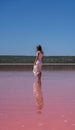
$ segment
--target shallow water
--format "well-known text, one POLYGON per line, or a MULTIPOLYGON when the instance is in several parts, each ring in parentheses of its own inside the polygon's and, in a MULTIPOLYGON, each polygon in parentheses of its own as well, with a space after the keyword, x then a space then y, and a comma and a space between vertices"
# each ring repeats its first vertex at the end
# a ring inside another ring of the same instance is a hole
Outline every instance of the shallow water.
POLYGON ((37 82, 36 79, 33 74, 32 71, 1 71, 0 74, 0 130, 75 130, 75 71, 43 71, 42 75, 42 79, 41 82, 37 82))

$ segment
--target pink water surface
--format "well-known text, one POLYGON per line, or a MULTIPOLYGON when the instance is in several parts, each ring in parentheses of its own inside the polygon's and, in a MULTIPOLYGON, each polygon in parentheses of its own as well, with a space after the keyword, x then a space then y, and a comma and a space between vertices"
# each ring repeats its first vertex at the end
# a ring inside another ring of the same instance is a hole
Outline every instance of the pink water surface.
POLYGON ((75 71, 43 71, 42 78, 41 82, 39 84, 36 80, 36 79, 33 74, 32 71, 0 71, 0 130, 75 130, 75 71))

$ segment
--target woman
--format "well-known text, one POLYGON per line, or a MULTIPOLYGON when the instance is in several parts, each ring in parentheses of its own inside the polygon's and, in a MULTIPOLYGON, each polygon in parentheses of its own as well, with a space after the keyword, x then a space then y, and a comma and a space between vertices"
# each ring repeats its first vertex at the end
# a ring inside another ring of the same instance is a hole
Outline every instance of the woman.
POLYGON ((41 45, 39 45, 35 48, 37 49, 36 54, 36 58, 35 58, 33 72, 36 77, 37 75, 38 81, 41 80, 41 72, 42 66, 42 62, 44 55, 44 53, 43 53, 41 45))

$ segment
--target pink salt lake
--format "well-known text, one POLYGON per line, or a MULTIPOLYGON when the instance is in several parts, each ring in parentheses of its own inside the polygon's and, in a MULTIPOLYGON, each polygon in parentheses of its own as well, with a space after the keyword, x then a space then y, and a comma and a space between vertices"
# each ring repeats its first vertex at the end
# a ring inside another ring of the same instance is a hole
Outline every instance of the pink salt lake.
POLYGON ((75 130, 75 71, 43 71, 42 75, 42 79, 41 82, 37 82, 32 72, 33 71, 0 71, 0 130, 75 130))

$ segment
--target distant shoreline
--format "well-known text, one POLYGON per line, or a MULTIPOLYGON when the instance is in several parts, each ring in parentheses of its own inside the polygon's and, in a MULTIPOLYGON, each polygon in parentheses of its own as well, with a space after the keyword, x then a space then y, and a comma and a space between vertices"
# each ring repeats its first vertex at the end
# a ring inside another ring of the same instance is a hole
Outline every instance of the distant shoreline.
MULTIPOLYGON (((31 63, 0 63, 0 71, 21 71, 19 70, 24 71, 30 71, 31 70, 32 72, 33 68, 33 64, 31 63)), ((43 63, 43 65, 42 69, 45 70, 75 70, 75 63, 43 63)))
MULTIPOLYGON (((29 63, 33 64, 35 59, 35 56, 1 56, 0 54, 0 64, 3 64, 1 63, 6 64, 8 63, 11 64, 9 63, 14 64, 31 64, 29 63)), ((75 61, 75 56, 44 56, 43 63, 47 65, 48 64, 54 64, 52 65, 56 64, 55 65, 59 63, 60 64, 69 64, 73 63, 74 65, 75 61)))
MULTIPOLYGON (((35 56, 0 56, 0 71, 3 70, 33 70, 33 65, 35 58, 35 56)), ((43 70, 75 70, 75 56, 44 56, 43 65, 43 70)))
MULTIPOLYGON (((75 63, 43 63, 44 67, 45 66, 51 65, 50 66, 52 65, 55 66, 61 65, 59 66, 64 65, 68 65, 66 66, 73 65, 71 66, 75 65, 75 63)), ((6 66, 7 64, 8 66, 15 65, 16 67, 16 65, 20 66, 18 65, 31 65, 32 67, 33 63, 0 63, 0 67, 2 65, 6 66)))

